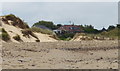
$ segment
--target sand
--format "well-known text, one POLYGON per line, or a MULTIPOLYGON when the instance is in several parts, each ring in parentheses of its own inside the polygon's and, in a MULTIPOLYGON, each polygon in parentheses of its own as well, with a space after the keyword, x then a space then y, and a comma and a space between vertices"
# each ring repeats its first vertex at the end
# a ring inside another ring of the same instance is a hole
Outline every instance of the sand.
POLYGON ((117 39, 116 41, 110 40, 112 41, 88 41, 70 42, 49 42, 31 43, 33 42, 25 43, 3 43, 2 49, 3 65, 2 64, 3 69, 118 69, 118 43, 117 39))

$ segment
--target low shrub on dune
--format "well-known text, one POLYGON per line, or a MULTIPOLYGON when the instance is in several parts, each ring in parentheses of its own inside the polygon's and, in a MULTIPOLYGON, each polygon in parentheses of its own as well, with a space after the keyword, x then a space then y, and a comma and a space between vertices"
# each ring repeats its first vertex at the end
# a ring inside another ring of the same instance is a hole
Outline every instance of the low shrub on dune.
POLYGON ((21 41, 21 39, 19 35, 18 34, 12 38, 16 40, 18 41, 21 41))
POLYGON ((10 36, 9 35, 5 30, 4 28, 1 28, 1 32, 2 32, 0 36, 2 39, 2 40, 7 41, 11 40, 10 39, 10 36))
POLYGON ((22 31, 21 29, 23 36, 30 38, 30 35, 36 38, 37 39, 39 38, 29 29, 23 29, 22 31))

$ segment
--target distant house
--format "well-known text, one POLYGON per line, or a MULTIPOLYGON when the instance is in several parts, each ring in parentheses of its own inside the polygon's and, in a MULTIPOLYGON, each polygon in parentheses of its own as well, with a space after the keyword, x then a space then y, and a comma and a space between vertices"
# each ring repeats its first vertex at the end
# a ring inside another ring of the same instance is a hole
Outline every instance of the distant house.
POLYGON ((83 32, 82 28, 78 25, 64 25, 59 28, 53 31, 56 33, 78 33, 83 32))
POLYGON ((57 29, 52 31, 56 32, 54 33, 60 33, 58 34, 62 33, 62 30, 57 29))

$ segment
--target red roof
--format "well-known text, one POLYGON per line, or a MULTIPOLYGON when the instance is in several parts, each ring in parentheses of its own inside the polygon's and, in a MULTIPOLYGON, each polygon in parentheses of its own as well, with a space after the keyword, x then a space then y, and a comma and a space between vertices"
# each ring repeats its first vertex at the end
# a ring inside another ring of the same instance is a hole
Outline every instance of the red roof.
POLYGON ((58 29, 60 30, 62 30, 72 32, 78 31, 79 33, 81 30, 80 26, 76 25, 65 25, 63 26, 62 26, 58 29))

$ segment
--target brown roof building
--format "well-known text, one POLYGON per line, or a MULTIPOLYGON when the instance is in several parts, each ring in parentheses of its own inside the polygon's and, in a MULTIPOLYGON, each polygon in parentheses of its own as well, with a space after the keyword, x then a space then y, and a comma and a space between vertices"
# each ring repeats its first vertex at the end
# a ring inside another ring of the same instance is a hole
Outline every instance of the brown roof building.
POLYGON ((68 33, 79 33, 84 31, 82 30, 81 26, 77 25, 64 25, 62 26, 56 30, 63 32, 61 31, 68 33))

